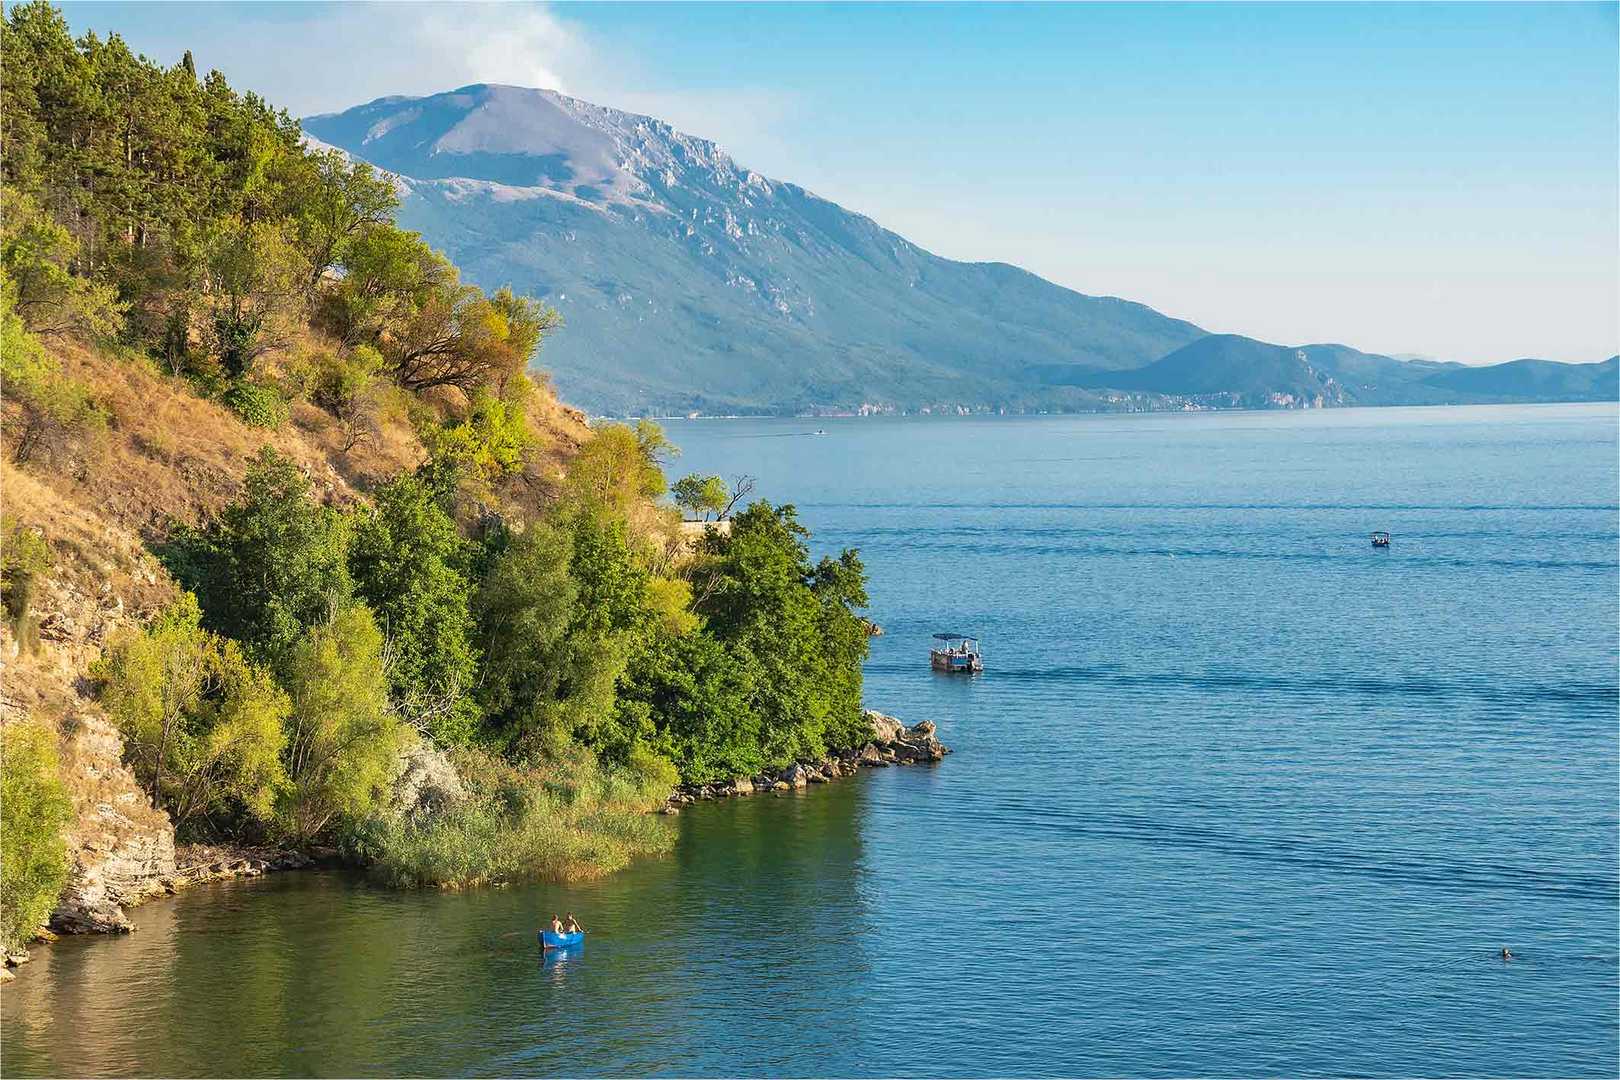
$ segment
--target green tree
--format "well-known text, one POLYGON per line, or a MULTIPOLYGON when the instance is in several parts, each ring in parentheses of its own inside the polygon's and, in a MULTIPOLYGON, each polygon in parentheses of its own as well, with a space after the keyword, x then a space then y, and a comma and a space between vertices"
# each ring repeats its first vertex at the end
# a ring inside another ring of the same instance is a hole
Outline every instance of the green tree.
POLYGON ((349 559, 357 595, 368 603, 389 640, 391 654, 390 681, 401 711, 444 746, 468 742, 477 723, 477 708, 469 693, 477 682, 478 657, 472 642, 471 586, 465 572, 468 555, 465 543, 427 484, 415 477, 403 476, 377 490, 374 508, 362 513, 354 528, 349 559))
POLYGON ((10 306, 30 332, 39 335, 58 335, 74 331, 97 337, 108 337, 121 328, 124 308, 113 286, 78 276, 69 269, 79 255, 79 245, 68 229, 55 221, 30 195, 7 188, 0 190, 0 269, 12 285, 10 306))
POLYGON ((216 354, 227 373, 236 379, 246 374, 261 354, 286 344, 298 313, 306 266, 285 227, 268 222, 233 221, 222 226, 208 245, 205 295, 210 306, 210 322, 216 354))
POLYGON ((6 275, 0 273, 0 394, 16 402, 21 409, 21 423, 10 427, 13 460, 21 466, 39 458, 56 458, 72 447, 93 444, 107 428, 107 415, 84 385, 64 373, 59 362, 48 354, 39 339, 29 332, 13 308, 14 289, 6 275))
POLYGON ((292 703, 287 732, 286 770, 288 779, 277 805, 277 824, 285 835, 303 844, 319 838, 335 823, 361 821, 384 799, 399 756, 413 737, 409 728, 390 711, 383 657, 385 639, 368 609, 354 603, 336 612, 329 623, 315 628, 293 649, 285 684, 292 703))
POLYGON ((283 774, 280 759, 288 700, 267 673, 248 662, 235 642, 203 630, 196 598, 187 593, 144 630, 132 631, 115 640, 93 670, 103 705, 125 735, 126 754, 157 805, 168 811, 178 831, 196 816, 239 808, 255 819, 268 819, 283 774))
POLYGON ((678 480, 670 489, 677 505, 681 507, 694 519, 710 520, 711 516, 718 517, 725 509, 729 500, 729 492, 723 479, 716 475, 702 475, 692 474, 678 480))
POLYGON ((70 862, 63 830, 72 817, 72 805, 61 780, 54 735, 39 724, 26 720, 0 724, 0 813, 5 825, 0 831, 0 945, 7 953, 27 943, 49 916, 67 880, 70 862))
POLYGON ((861 672, 868 644, 855 608, 865 603, 863 568, 854 552, 813 566, 806 545, 807 535, 791 506, 776 507, 759 500, 734 518, 729 536, 706 535, 694 575, 695 607, 713 634, 736 655, 753 677, 753 706, 761 719, 765 758, 773 764, 823 755, 830 748, 848 744, 859 734, 861 672), (850 632, 858 627, 861 634, 858 643, 850 632))
POLYGON ((308 482, 296 466, 267 446, 248 473, 242 497, 202 529, 180 529, 159 554, 184 587, 196 593, 208 628, 242 642, 254 657, 280 668, 288 649, 312 627, 325 624, 333 611, 347 602, 353 590, 347 562, 348 525, 338 512, 316 504, 310 497, 308 482))
POLYGON ((299 201, 297 213, 300 245, 310 268, 309 286, 313 288, 325 272, 341 262, 348 244, 368 228, 390 224, 399 199, 390 177, 377 173, 369 163, 351 160, 343 152, 333 149, 312 153, 310 160, 310 184, 299 201))
POLYGON ((8 515, 0 515, 0 605, 15 639, 24 650, 32 651, 38 647, 38 621, 32 610, 34 593, 40 578, 51 568, 53 561, 51 549, 42 531, 25 525, 8 515))

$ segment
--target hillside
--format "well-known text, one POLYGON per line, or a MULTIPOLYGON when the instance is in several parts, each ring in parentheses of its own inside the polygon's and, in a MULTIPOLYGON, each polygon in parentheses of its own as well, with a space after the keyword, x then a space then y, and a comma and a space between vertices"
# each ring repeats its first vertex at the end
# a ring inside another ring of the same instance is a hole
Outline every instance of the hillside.
POLYGON ((677 452, 655 423, 588 425, 531 367, 557 327, 556 312, 527 296, 469 285, 445 256, 396 223, 397 186, 366 163, 308 145, 288 114, 183 60, 169 69, 132 54, 118 35, 71 37, 58 10, 41 1, 11 7, 0 27, 7 140, 0 144, 0 648, 6 675, 0 718, 6 842, 0 851, 0 950, 9 958, 46 923, 67 931, 129 929, 124 906, 224 870, 213 856, 192 876, 175 844, 256 848, 247 870, 339 857, 390 886, 413 887, 597 876, 674 844, 661 816, 676 786, 786 785, 782 772, 857 752, 878 733, 861 706, 867 579, 855 551, 814 563, 792 506, 747 505, 718 476, 686 478, 675 498, 727 518, 726 528, 685 535, 663 468, 677 452))
POLYGON ((1612 401, 1620 397, 1620 357, 1612 357, 1602 362, 1587 364, 1563 364, 1537 359, 1521 359, 1498 365, 1476 368, 1458 367, 1430 374, 1423 380, 1427 385, 1468 395, 1475 399, 1493 398, 1515 401, 1612 401))
POLYGON ((600 412, 797 411, 871 403, 910 409, 946 403, 1017 407, 1058 400, 1082 407, 1096 399, 1073 384, 1050 391, 1044 373, 1054 366, 1093 369, 1137 368, 1203 335, 1197 327, 1126 300, 1081 295, 1006 264, 968 264, 936 257, 875 223, 799 188, 744 169, 711 142, 677 132, 661 121, 581 102, 552 92, 500 86, 471 86, 424 99, 388 98, 303 122, 308 134, 402 176, 401 221, 446 250, 472 280, 488 287, 509 284, 560 309, 566 326, 547 346, 546 362, 567 398, 600 412))

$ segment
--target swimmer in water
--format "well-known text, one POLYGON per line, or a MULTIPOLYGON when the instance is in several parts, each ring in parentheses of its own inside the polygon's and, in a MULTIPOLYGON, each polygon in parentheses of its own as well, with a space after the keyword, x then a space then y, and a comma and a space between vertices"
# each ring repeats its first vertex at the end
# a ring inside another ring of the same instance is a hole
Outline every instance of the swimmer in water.
POLYGON ((1513 959, 1513 955, 1505 945, 1500 951, 1500 958, 1505 961, 1513 959))

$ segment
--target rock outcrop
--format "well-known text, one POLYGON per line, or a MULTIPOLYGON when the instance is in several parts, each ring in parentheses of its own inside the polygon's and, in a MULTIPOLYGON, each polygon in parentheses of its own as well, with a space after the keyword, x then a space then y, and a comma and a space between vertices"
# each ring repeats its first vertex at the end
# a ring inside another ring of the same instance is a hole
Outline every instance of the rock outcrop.
POLYGON ((764 792, 782 792, 830 782, 854 774, 862 767, 884 767, 938 762, 951 751, 938 740, 935 723, 926 720, 908 727, 894 717, 867 709, 864 714, 871 730, 870 740, 856 747, 847 748, 818 760, 792 762, 785 768, 757 776, 704 784, 682 785, 670 798, 669 809, 696 802, 764 792))
POLYGON ((76 810, 67 837, 73 862, 69 882, 50 920, 51 928, 69 933, 126 932, 135 928, 124 909, 171 890, 176 867, 174 832, 167 815, 153 807, 122 760, 123 741, 113 724, 98 712, 84 709, 64 724, 62 771, 76 810))

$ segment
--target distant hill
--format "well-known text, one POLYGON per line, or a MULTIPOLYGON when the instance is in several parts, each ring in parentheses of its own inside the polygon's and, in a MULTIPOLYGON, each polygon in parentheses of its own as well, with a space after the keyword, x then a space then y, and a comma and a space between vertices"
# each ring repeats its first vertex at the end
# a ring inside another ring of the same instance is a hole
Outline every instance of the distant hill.
POLYGON ((1608 401, 1620 398, 1620 355, 1601 362, 1586 364, 1565 364, 1536 359, 1521 359, 1487 367, 1456 367, 1431 374, 1423 381, 1428 385, 1477 397, 1496 397, 1513 400, 1571 401, 1608 401))
POLYGON ((1537 360, 1511 372, 1364 353, 1344 345, 1278 346, 1235 335, 1216 335, 1127 299, 1081 295, 1005 263, 961 263, 933 255, 872 221, 802 189, 742 168, 712 142, 676 131, 661 120, 602 107, 545 90, 479 84, 423 98, 391 97, 303 122, 308 134, 399 175, 405 197, 399 220, 445 250, 473 282, 488 288, 506 284, 556 305, 567 321, 540 358, 565 396, 599 414, 800 412, 869 409, 1067 410, 1421 404, 1479 401, 1614 398, 1614 375, 1537 360))
MULTIPOLYGON (((792 411, 873 403, 911 409, 928 405, 1031 406, 1045 399, 1025 373, 1034 364, 1103 369, 1138 367, 1204 335, 1202 329, 1127 300, 1081 295, 1006 264, 957 262, 935 256, 871 221, 803 190, 742 168, 711 142, 678 133, 662 121, 589 104, 551 92, 500 86, 472 86, 422 99, 390 98, 303 122, 311 135, 401 175, 408 192, 400 219, 446 251, 476 283, 515 286, 560 308, 567 326, 549 342, 543 359, 566 397, 599 411, 792 411)), ((1080 408, 1096 399, 1084 390, 1059 388, 1057 397, 1080 408)))

